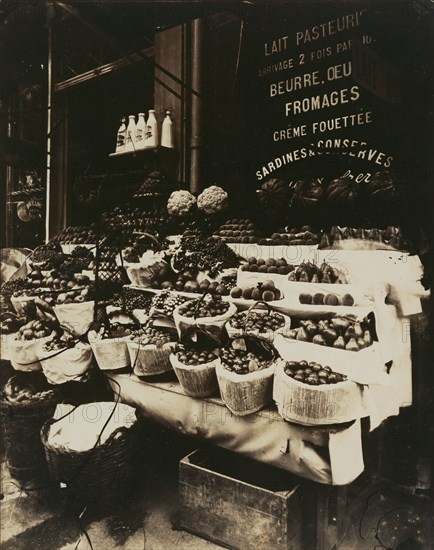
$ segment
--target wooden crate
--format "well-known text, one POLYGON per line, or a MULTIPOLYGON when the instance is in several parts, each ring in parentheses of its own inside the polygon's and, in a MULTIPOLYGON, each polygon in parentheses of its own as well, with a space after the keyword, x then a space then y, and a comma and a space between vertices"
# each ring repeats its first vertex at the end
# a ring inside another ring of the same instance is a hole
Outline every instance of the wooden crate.
POLYGON ((180 505, 180 527, 226 547, 245 550, 253 549, 258 550, 298 550, 302 549, 302 491, 297 479, 284 472, 251 461, 219 449, 214 448, 209 452, 198 449, 180 461, 179 489, 180 505))

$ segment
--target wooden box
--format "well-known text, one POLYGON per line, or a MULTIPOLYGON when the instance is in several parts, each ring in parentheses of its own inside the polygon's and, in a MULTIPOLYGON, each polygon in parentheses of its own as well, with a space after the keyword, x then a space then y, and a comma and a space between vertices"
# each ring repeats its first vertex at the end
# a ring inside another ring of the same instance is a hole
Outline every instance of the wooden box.
POLYGON ((180 527, 226 547, 245 550, 270 550, 300 550, 302 546, 302 492, 296 478, 276 469, 246 459, 213 447, 212 451, 197 450, 181 460, 179 473, 180 527))

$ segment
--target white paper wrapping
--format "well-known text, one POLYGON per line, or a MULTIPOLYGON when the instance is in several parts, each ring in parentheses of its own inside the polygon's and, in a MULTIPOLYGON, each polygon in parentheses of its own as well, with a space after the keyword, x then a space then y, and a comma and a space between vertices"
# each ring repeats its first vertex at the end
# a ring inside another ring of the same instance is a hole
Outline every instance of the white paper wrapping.
POLYGON ((123 403, 105 402, 96 402, 78 406, 74 411, 74 406, 67 404, 60 404, 56 407, 54 418, 59 420, 51 425, 47 437, 47 442, 50 446, 61 449, 82 452, 92 449, 96 444, 100 435, 99 445, 104 444, 114 431, 122 427, 130 428, 137 420, 134 408, 123 403), (108 420, 107 426, 103 427, 108 420))
POLYGON ((87 302, 56 305, 53 309, 60 324, 68 329, 74 336, 81 336, 89 329, 93 322, 94 312, 94 301, 87 301, 87 302))
POLYGON ((60 384, 72 381, 79 381, 92 365, 92 351, 90 346, 79 341, 73 348, 67 349, 59 353, 55 351, 44 351, 41 345, 36 352, 41 363, 42 369, 49 383, 54 384, 60 384))

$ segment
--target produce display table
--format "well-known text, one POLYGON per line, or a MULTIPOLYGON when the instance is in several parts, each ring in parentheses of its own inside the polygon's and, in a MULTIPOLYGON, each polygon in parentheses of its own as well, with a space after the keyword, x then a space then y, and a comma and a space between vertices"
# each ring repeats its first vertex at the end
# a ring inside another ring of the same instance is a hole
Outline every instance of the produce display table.
POLYGON ((360 475, 364 468, 362 448, 360 419, 348 424, 323 427, 306 427, 284 421, 278 414, 274 406, 244 417, 234 416, 219 398, 193 398, 185 394, 179 384, 174 382, 146 383, 133 375, 109 373, 108 380, 114 392, 120 391, 121 400, 139 409, 145 417, 166 427, 192 437, 203 438, 216 445, 320 483, 338 485, 348 484, 360 475))

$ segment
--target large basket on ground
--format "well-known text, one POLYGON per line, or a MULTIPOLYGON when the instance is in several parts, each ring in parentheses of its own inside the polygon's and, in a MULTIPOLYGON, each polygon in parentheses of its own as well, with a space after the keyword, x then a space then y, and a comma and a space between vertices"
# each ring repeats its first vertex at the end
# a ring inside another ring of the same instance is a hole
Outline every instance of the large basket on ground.
MULTIPOLYGON (((48 395, 31 401, 26 400, 20 401, 11 400, 3 393, 0 403, 0 410, 2 429, 4 437, 8 467, 12 477, 23 482, 35 479, 45 479, 48 473, 44 450, 40 437, 40 431, 43 424, 53 416, 56 406, 62 399, 59 391, 51 389, 48 395)), ((9 382, 13 384, 30 376, 34 381, 35 377, 40 378, 39 383, 48 385, 41 372, 35 373, 21 373, 12 377, 9 382)))
POLYGON ((104 444, 98 445, 91 449, 81 452, 65 448, 52 447, 48 442, 49 429, 53 421, 48 421, 41 429, 41 438, 45 453, 50 475, 56 482, 65 484, 68 495, 72 501, 81 504, 98 503, 106 507, 118 504, 119 500, 132 493, 136 482, 135 477, 138 442, 138 431, 137 422, 131 427, 121 427, 114 431, 104 444))

